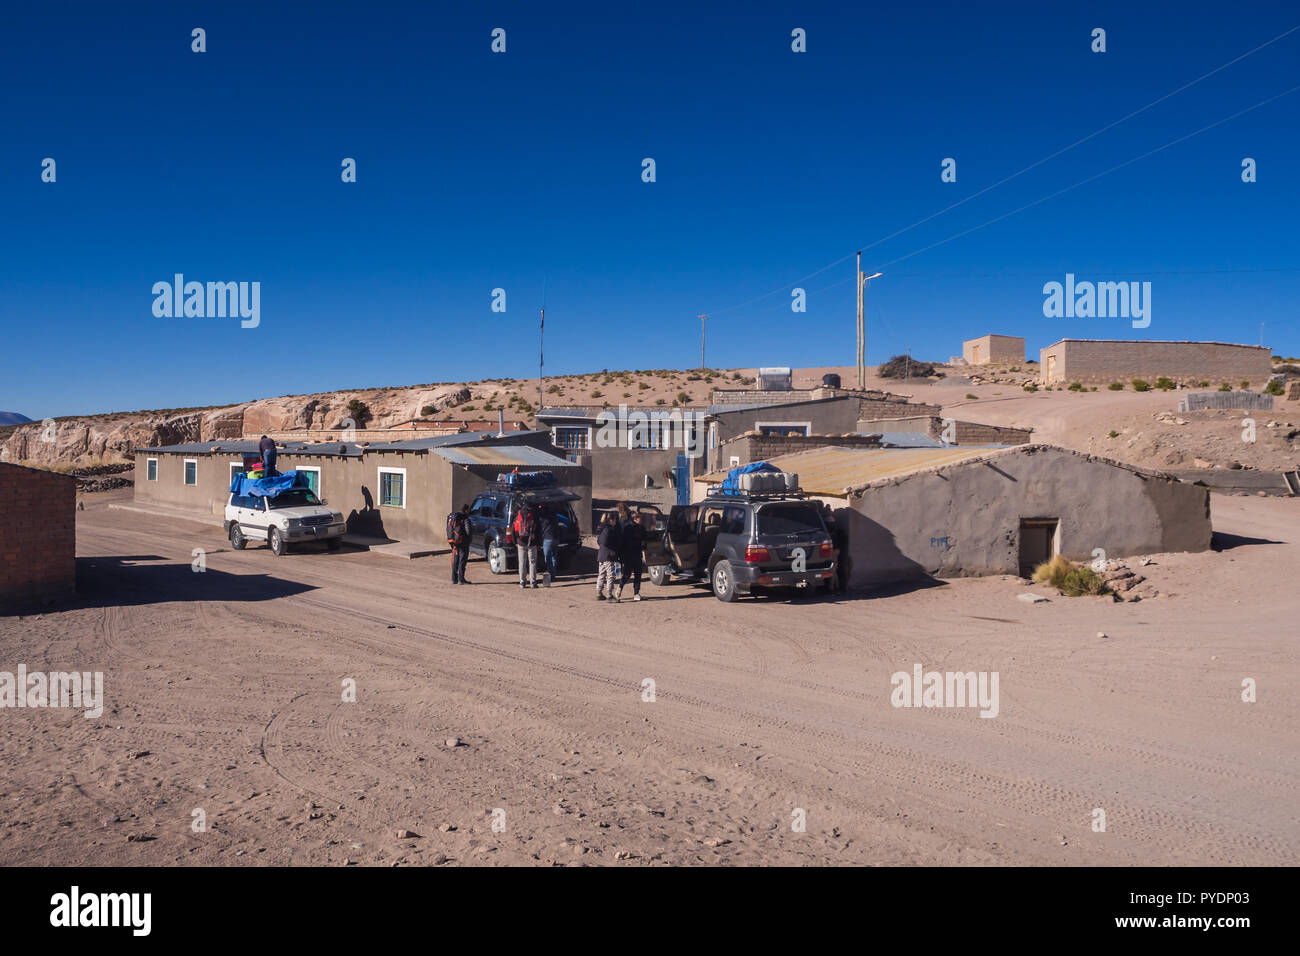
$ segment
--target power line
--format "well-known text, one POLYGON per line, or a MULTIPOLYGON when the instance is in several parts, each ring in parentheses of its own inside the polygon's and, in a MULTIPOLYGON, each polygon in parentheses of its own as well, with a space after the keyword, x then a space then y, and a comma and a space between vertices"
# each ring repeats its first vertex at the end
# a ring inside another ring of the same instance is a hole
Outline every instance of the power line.
MULTIPOLYGON (((858 251, 869 249, 909 231, 972 200, 1081 145, 1191 87, 1299 30, 1300 23, 1227 62, 1226 62, 1117 120, 1034 162, 1020 170, 958 201, 890 234, 861 247, 858 251)), ((849 253, 806 275, 739 304, 715 310, 714 316, 744 308, 797 285, 853 258, 856 253, 849 253)))

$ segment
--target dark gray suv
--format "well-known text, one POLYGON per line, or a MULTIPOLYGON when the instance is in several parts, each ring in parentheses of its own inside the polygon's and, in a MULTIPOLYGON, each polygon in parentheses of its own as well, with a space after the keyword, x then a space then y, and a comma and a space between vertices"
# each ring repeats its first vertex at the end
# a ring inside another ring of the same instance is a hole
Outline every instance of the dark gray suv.
POLYGON ((791 587, 801 589, 828 586, 835 574, 834 548, 817 503, 798 494, 762 495, 714 493, 697 504, 672 507, 665 521, 658 522, 656 533, 646 536, 645 557, 652 583, 663 584, 673 577, 707 581, 718 598, 726 603, 758 589, 791 587))

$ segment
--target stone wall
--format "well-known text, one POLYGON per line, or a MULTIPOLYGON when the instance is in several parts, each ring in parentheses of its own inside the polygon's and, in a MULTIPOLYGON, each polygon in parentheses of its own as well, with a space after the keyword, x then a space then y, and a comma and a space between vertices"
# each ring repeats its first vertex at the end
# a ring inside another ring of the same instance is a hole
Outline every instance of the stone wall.
POLYGON ((0 605, 47 602, 74 594, 76 574, 75 553, 76 479, 66 475, 0 463, 0 605))

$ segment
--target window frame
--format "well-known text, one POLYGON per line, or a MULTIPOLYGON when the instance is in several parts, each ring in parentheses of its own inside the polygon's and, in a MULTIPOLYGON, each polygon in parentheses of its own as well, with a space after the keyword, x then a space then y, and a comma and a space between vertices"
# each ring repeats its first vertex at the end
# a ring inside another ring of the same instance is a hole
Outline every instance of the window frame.
POLYGON ((182 480, 184 486, 191 487, 198 487, 198 460, 194 458, 183 458, 183 465, 182 480), (192 482, 187 480, 189 475, 189 466, 194 465, 194 481, 192 482))
POLYGON ((407 509, 407 469, 399 467, 377 466, 377 484, 379 493, 378 498, 380 507, 398 508, 403 510, 407 509), (385 501, 384 480, 384 474, 397 475, 401 478, 401 496, 400 504, 393 504, 385 501))
MULTIPOLYGON (((296 465, 293 470, 308 472, 313 472, 315 475, 316 487, 309 486, 310 490, 316 495, 318 499, 322 499, 322 470, 320 466, 308 466, 296 465)), ((405 500, 405 492, 402 499, 405 500)))
POLYGON ((146 481, 158 481, 158 457, 148 457, 146 460, 146 481))

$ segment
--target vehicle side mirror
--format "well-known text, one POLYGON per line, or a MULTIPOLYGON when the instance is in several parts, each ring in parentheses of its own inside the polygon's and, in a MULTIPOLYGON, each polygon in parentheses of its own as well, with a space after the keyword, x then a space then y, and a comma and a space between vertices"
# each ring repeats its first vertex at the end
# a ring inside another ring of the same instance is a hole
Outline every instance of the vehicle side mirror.
POLYGON ((328 500, 326 499, 321 499, 321 502, 322 506, 328 505, 328 500))

